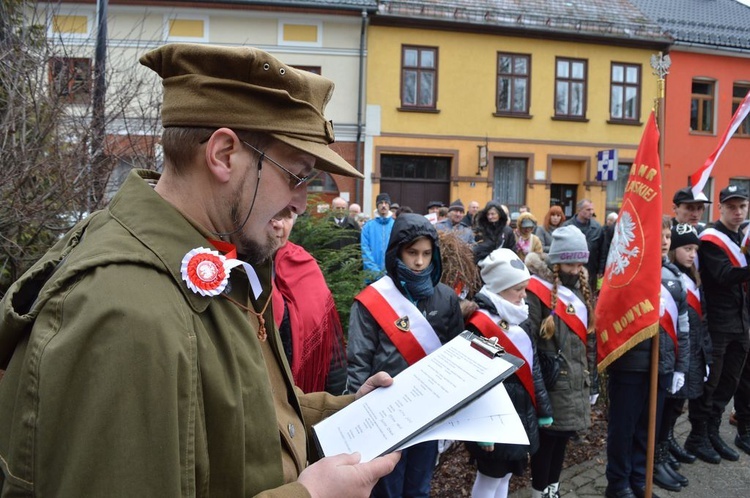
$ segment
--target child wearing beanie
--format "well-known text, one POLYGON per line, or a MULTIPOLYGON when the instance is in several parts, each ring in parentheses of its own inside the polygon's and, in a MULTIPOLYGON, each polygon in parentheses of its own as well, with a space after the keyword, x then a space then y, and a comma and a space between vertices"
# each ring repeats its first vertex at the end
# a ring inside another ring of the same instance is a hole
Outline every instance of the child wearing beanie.
MULTIPOLYGON (((424 216, 412 213, 405 213, 395 219, 385 255, 386 275, 367 287, 357 296, 351 310, 347 350, 347 391, 354 394, 371 375, 382 370, 395 377, 409 366, 460 334, 464 329, 458 296, 451 288, 440 282, 442 273, 441 253, 436 229, 424 216)), ((392 498, 406 496, 429 496, 431 479, 438 452, 438 441, 426 441, 402 450, 401 457, 394 471, 379 480, 370 494, 375 498, 392 498)))
POLYGON ((590 411, 598 396, 598 378, 596 364, 596 337, 593 324, 594 320, 592 295, 585 266, 590 256, 585 235, 576 227, 568 224, 553 231, 548 257, 532 253, 527 256, 526 263, 532 275, 528 289, 529 319, 525 325, 535 341, 539 357, 546 355, 560 362, 560 373, 554 384, 545 386, 551 403, 554 420, 552 424, 539 430, 540 448, 531 458, 532 498, 560 497, 560 477, 567 444, 577 432, 590 426, 590 411))
MULTIPOLYGON (((671 247, 672 230, 670 217, 664 216, 662 227, 662 283, 660 301, 663 309, 660 313, 660 330, 667 333, 666 344, 674 346, 673 356, 661 355, 666 367, 671 366, 673 371, 671 386, 667 387, 664 400, 664 404, 657 426, 653 482, 659 486, 670 491, 678 491, 689 484, 688 479, 679 473, 670 465, 669 436, 678 415, 674 416, 677 406, 683 407, 685 397, 683 387, 690 360, 689 329, 689 318, 686 293, 681 272, 667 257, 671 247)), ((689 234, 684 234, 689 236, 683 240, 690 241, 689 234)))
POLYGON ((471 315, 467 322, 467 329, 489 338, 495 337, 508 352, 523 359, 525 363, 515 374, 503 383, 526 430, 531 445, 518 445, 466 442, 465 444, 477 466, 477 474, 472 491, 472 498, 503 498, 507 496, 511 475, 523 475, 530 454, 534 453, 538 446, 538 426, 552 424, 550 406, 535 356, 533 343, 527 332, 519 326, 528 316, 528 308, 524 300, 530 275, 525 265, 511 249, 501 248, 493 251, 478 263, 484 285, 474 298, 479 309, 471 315))
POLYGON ((704 322, 703 301, 703 291, 696 263, 700 241, 696 228, 689 224, 677 224, 671 227, 671 243, 667 258, 681 271, 681 279, 687 294, 690 354, 683 388, 676 393, 676 398, 668 398, 665 404, 663 422, 666 426, 668 446, 671 455, 681 463, 693 463, 698 455, 703 460, 707 459, 718 463, 722 457, 713 449, 708 438, 688 438, 686 445, 690 450, 682 448, 675 438, 673 429, 677 419, 682 413, 686 398, 691 403, 703 394, 704 381, 707 377, 712 359, 712 350, 711 339, 704 322))

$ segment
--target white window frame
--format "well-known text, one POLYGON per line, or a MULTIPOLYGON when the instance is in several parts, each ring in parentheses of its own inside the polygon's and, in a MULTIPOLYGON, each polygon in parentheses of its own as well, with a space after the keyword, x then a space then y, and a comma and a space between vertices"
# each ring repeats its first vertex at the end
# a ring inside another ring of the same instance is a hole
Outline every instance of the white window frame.
POLYGON ((83 8, 69 8, 61 7, 60 9, 50 10, 48 14, 47 29, 47 37, 51 39, 74 40, 83 40, 91 38, 94 32, 94 23, 95 11, 83 8), (87 32, 83 34, 79 33, 64 33, 53 31, 53 20, 55 16, 86 16, 87 20, 87 32))

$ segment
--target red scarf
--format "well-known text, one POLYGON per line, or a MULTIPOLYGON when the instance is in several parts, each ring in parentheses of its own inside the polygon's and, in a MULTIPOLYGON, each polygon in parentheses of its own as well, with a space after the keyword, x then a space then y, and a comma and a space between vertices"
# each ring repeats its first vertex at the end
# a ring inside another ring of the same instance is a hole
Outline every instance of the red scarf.
MULTIPOLYGON (((304 248, 288 241, 275 255, 275 272, 273 296, 274 319, 278 329, 283 318, 284 304, 288 308, 291 332, 292 348, 291 370, 295 383, 306 393, 324 390, 330 367, 332 354, 336 344, 343 341, 343 331, 331 292, 328 288, 322 273, 314 258, 304 248)), ((341 361, 342 366, 345 359, 343 355, 336 361, 341 361)))

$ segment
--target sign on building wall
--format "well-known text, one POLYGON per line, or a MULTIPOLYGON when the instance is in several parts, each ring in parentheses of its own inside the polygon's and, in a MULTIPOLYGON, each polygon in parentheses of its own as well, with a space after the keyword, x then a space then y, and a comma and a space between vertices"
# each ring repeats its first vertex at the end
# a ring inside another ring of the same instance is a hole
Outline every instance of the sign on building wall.
POLYGON ((609 150, 604 150, 597 152, 597 170, 596 181, 612 181, 617 180, 618 160, 618 156, 616 148, 609 150))

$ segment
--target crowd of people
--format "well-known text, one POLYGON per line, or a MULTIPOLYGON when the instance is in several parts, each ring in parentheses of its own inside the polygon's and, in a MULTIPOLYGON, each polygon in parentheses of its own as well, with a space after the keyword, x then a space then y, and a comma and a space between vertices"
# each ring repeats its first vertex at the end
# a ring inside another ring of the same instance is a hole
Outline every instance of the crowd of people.
MULTIPOLYGON (((359 243, 366 279, 352 306, 349 323, 341 324, 323 273, 307 249, 288 240, 296 219, 306 209, 306 186, 318 170, 349 176, 362 176, 327 145, 334 141, 333 125, 323 115, 334 85, 327 79, 289 66, 257 48, 175 44, 149 51, 140 62, 163 78, 164 173, 134 171, 107 208, 82 221, 7 291, 0 306, 0 492, 8 496, 171 496, 428 497, 439 443, 426 442, 362 463, 357 453, 320 457, 308 437, 311 425, 379 387, 391 385, 395 376, 466 329, 495 340, 525 363, 504 385, 529 439, 526 445, 481 441, 465 442, 476 470, 473 498, 505 498, 511 478, 530 469, 533 498, 559 498, 561 472, 568 442, 588 425, 599 394, 593 309, 618 215, 609 213, 604 226, 597 221, 593 201, 582 199, 569 219, 557 205, 538 218, 524 205, 514 214, 498 199, 485 204, 431 201, 422 215, 379 192, 371 219, 342 197, 333 198, 327 222, 341 231, 327 243, 333 249, 359 243)), ((739 459, 739 453, 719 437, 720 416, 733 398, 737 427, 735 446, 750 455, 750 308, 746 246, 748 192, 733 184, 720 191, 718 220, 706 228, 699 222, 708 200, 686 188, 674 194, 674 218, 664 218, 655 483, 673 491, 690 484, 679 464, 739 459), (691 431, 683 448, 675 439, 673 428, 687 401, 691 431)), ((642 341, 608 368, 609 414, 606 498, 644 496, 650 341, 642 341)))

